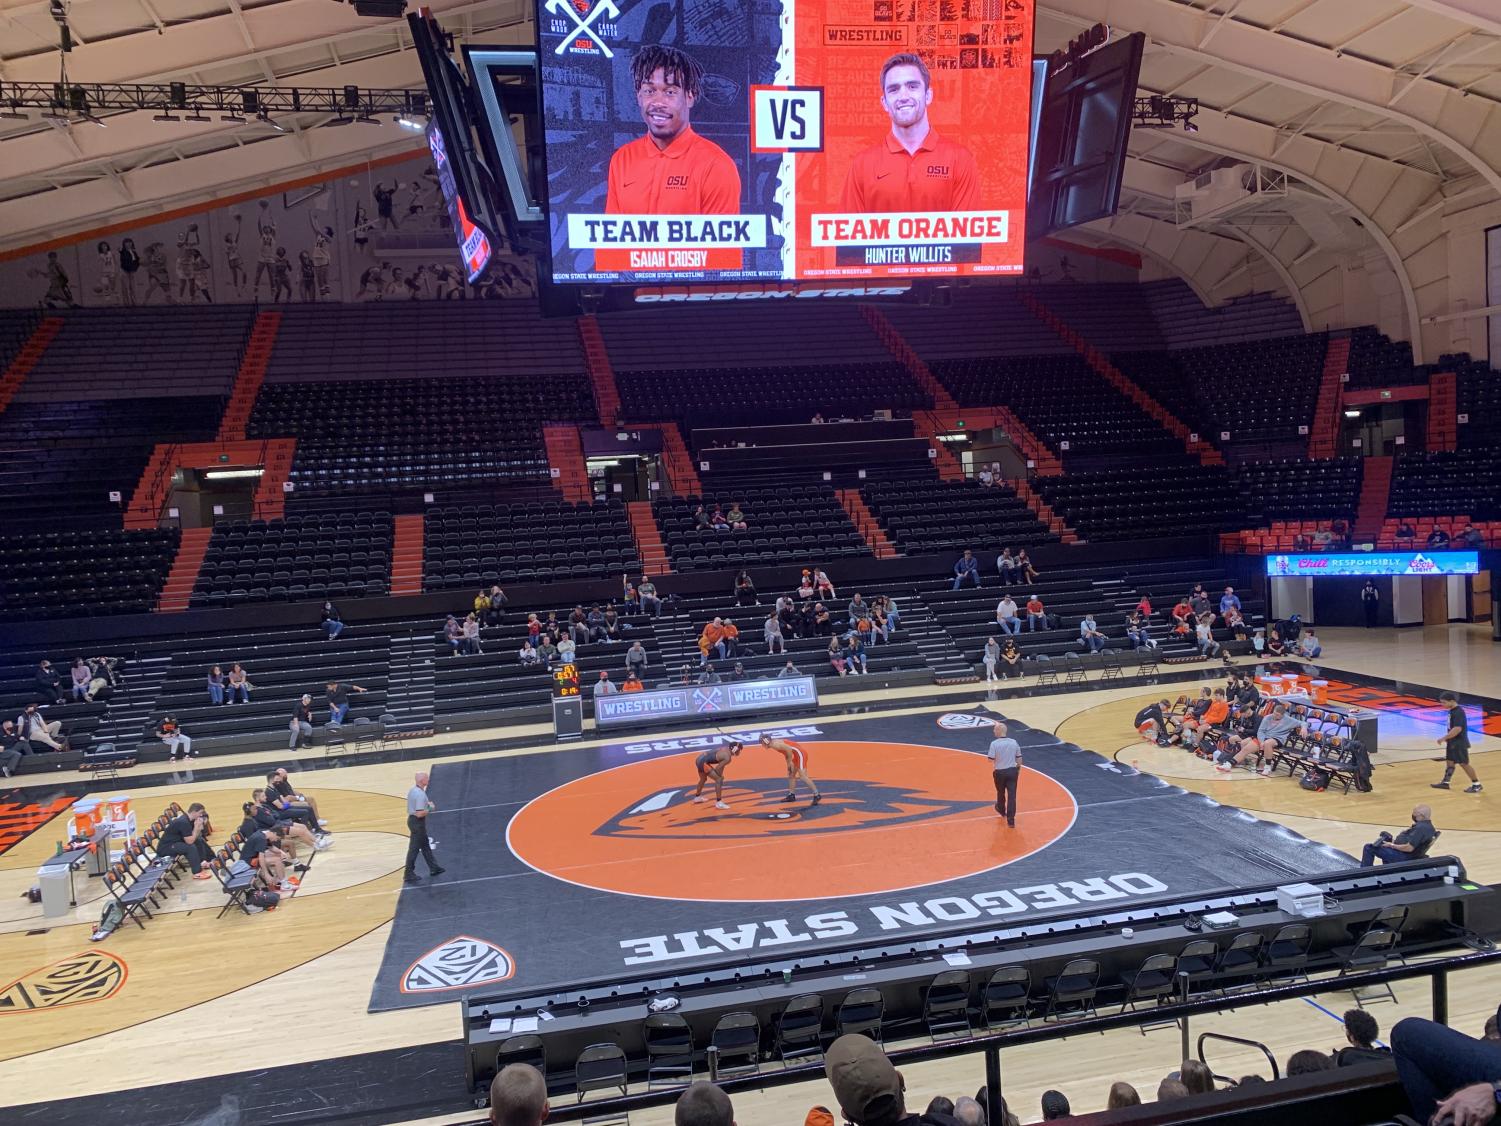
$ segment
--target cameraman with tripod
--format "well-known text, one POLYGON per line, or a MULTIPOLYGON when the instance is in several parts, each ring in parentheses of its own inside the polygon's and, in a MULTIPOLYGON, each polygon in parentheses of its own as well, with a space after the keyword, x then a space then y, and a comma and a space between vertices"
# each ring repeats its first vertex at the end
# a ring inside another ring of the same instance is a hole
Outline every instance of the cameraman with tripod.
POLYGON ((1378 858, 1384 863, 1393 863, 1423 855, 1437 834, 1431 819, 1431 809, 1425 805, 1417 805, 1412 812, 1413 824, 1394 838, 1389 832, 1382 832, 1377 841, 1366 844, 1362 849, 1361 867, 1372 867, 1378 858))

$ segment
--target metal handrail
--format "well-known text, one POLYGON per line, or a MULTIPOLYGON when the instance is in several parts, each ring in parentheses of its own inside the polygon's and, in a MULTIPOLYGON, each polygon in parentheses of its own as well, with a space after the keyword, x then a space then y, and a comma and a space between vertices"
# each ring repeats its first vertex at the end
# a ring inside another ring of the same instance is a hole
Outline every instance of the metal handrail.
MULTIPOLYGON (((893 1064, 898 1067, 976 1053, 984 1054, 989 1106, 1001 1105, 1000 1054, 1002 1049, 1112 1031, 1148 1022, 1179 1020, 1186 1039, 1189 1017, 1342 991, 1428 977, 1432 983, 1434 1021, 1448 1023, 1448 973, 1501 963, 1501 948, 1446 957, 1438 960, 1267 987, 1243 993, 1174 1001, 1149 1010, 1132 1010, 1031 1027, 1010 1029, 886 1051, 893 1064)), ((552 1103, 549 1122, 573 1121, 601 1117, 623 1117, 632 1111, 674 1104, 683 1091, 679 1088, 649 1091, 582 1103, 552 1103)), ((822 1061, 786 1067, 778 1071, 716 1080, 727 1093, 748 1092, 826 1078, 822 1061)), ((457 1126, 488 1126, 488 1119, 476 1119, 457 1126)))

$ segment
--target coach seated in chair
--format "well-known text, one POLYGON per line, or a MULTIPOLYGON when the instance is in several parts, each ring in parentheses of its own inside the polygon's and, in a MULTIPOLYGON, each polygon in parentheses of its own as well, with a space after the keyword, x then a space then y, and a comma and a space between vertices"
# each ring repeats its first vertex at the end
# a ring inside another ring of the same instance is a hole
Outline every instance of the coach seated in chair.
POLYGON ((1373 867, 1377 858, 1386 864, 1424 857, 1438 833, 1431 820, 1431 809, 1426 805, 1417 805, 1412 812, 1412 825, 1394 838, 1387 832, 1381 833, 1377 841, 1366 844, 1362 849, 1361 867, 1373 867))

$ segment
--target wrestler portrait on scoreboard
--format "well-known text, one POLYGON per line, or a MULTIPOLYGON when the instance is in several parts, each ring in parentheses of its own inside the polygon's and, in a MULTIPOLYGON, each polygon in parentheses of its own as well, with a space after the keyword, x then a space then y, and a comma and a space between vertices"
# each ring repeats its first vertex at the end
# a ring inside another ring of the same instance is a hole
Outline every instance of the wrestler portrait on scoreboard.
POLYGON ((890 129, 880 140, 857 154, 850 163, 841 195, 840 210, 846 213, 877 212, 950 212, 980 210, 981 181, 976 160, 968 149, 933 129, 927 112, 935 97, 928 66, 916 54, 899 53, 886 58, 879 73, 879 101, 890 120, 890 129))

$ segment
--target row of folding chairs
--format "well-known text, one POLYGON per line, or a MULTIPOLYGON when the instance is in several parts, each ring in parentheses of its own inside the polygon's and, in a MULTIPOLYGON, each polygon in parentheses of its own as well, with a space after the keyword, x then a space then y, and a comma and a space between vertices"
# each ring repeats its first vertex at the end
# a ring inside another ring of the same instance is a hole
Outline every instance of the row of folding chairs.
POLYGON ((121 907, 125 918, 144 930, 145 924, 164 903, 166 893, 172 889, 181 874, 179 857, 158 858, 155 854, 157 842, 170 821, 183 811, 178 803, 172 802, 144 833, 127 844, 120 860, 110 865, 103 878, 105 888, 121 907))

